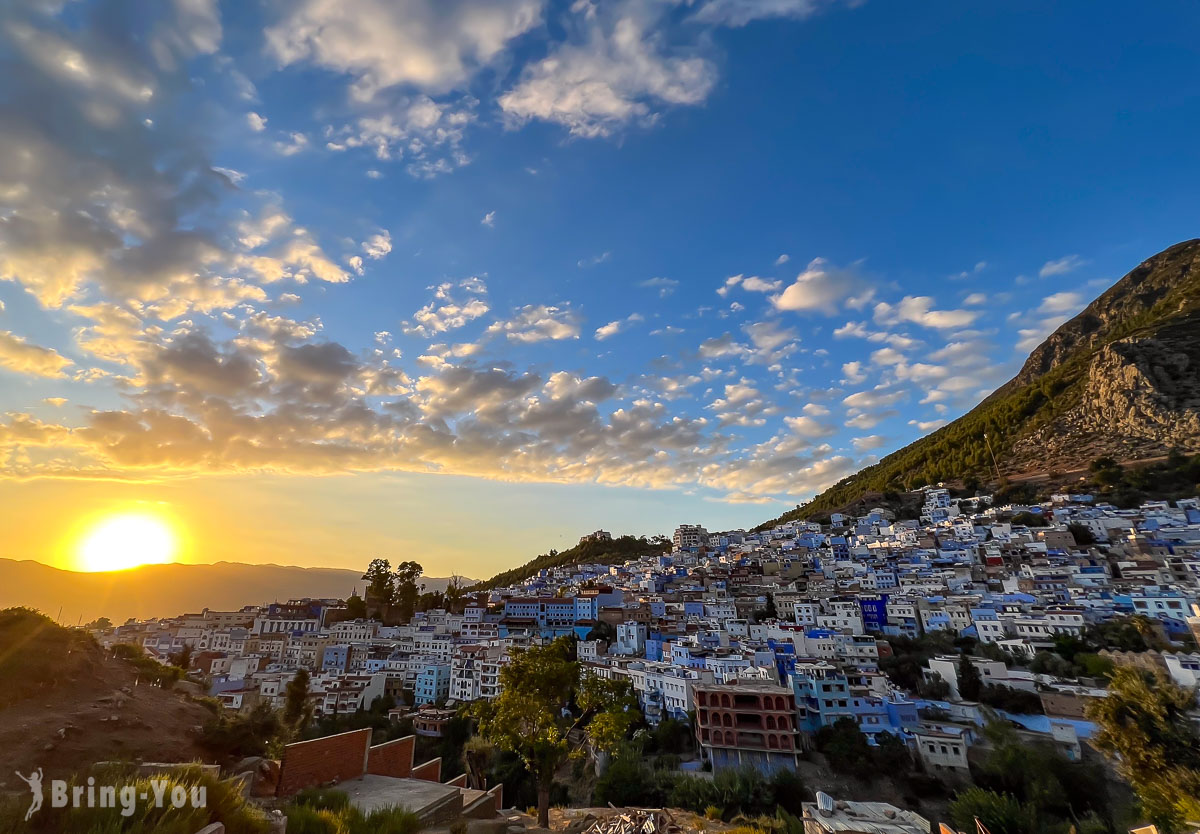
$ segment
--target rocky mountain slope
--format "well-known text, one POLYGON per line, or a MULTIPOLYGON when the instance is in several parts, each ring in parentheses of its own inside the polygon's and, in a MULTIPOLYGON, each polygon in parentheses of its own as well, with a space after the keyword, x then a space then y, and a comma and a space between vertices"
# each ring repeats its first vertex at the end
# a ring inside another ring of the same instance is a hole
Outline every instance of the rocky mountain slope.
POLYGON ((994 471, 984 438, 987 433, 1003 477, 1036 471, 1072 471, 1103 455, 1124 462, 1160 457, 1173 449, 1190 453, 1200 452, 1200 239, 1179 243, 1143 262, 1051 335, 1033 351, 1018 374, 964 416, 831 487, 807 504, 782 515, 781 519, 816 517, 853 503, 869 493, 898 492, 928 483, 958 479, 994 480, 994 471))

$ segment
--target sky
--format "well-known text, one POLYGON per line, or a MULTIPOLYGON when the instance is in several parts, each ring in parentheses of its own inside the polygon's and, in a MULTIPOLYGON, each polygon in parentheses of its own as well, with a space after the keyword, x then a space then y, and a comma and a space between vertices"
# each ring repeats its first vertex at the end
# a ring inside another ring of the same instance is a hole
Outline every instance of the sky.
POLYGON ((144 507, 186 531, 181 559, 359 567, 375 556, 421 561, 430 575, 489 576, 596 529, 652 536, 686 521, 724 530, 758 524, 963 413, 1015 373, 1030 348, 1143 259, 1197 233, 1200 7, 1190 2, 1130 3, 927 0, 239 0, 19 0, 0 9, 0 446, 0 555, 69 567, 80 528, 103 515, 144 507))

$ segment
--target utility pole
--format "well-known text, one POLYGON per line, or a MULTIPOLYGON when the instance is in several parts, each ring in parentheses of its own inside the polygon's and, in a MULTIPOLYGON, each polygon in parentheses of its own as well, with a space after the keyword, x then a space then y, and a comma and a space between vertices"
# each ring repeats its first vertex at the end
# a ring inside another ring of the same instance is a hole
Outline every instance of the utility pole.
POLYGON ((993 461, 993 464, 998 486, 1001 479, 997 461, 991 446, 989 437, 986 431, 983 435, 989 452, 993 461))

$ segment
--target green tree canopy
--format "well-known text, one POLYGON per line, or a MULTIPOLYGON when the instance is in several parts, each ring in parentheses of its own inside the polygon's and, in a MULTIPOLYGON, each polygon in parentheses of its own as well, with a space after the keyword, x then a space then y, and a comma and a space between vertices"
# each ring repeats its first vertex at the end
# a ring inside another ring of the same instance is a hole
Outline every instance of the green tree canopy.
POLYGON ((300 668, 285 689, 285 705, 283 715, 284 722, 290 727, 299 729, 307 725, 311 719, 312 711, 308 699, 310 676, 306 669, 300 668))
POLYGON ((566 760, 571 751, 568 734, 573 727, 587 725, 587 738, 599 749, 614 751, 639 715, 629 683, 588 676, 581 681, 579 665, 573 656, 573 639, 564 636, 550 644, 515 652, 511 662, 500 671, 501 694, 491 702, 478 701, 474 707, 481 735, 501 750, 510 752, 518 756, 537 785, 539 825, 547 828, 551 789, 555 772, 566 760))
POLYGON ((1121 667, 1114 670, 1106 698, 1094 701, 1088 708, 1088 717, 1099 725, 1100 731, 1094 739, 1095 746, 1115 760, 1118 771, 1132 786, 1150 820, 1162 830, 1168 832, 1182 830, 1185 821, 1200 819, 1200 735, 1187 714, 1196 707, 1196 692, 1174 685, 1162 675, 1148 676, 1135 668, 1121 667))
POLYGON ((979 700, 983 690, 983 682, 981 674, 968 653, 964 652, 961 656, 958 671, 958 689, 962 699, 974 701, 979 700))

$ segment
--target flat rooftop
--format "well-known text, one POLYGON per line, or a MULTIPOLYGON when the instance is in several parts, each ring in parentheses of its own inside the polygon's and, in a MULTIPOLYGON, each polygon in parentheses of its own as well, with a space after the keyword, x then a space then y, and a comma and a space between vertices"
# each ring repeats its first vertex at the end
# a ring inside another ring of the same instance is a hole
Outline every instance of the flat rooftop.
POLYGON ((354 807, 366 814, 378 809, 397 806, 406 808, 424 819, 444 803, 458 801, 458 787, 423 780, 366 774, 359 778, 337 784, 336 789, 346 793, 354 807))
POLYGON ((859 834, 930 834, 930 821, 915 813, 883 802, 860 802, 839 800, 835 804, 835 809, 827 814, 819 810, 817 803, 802 803, 803 818, 810 820, 831 832, 855 832, 859 834))

